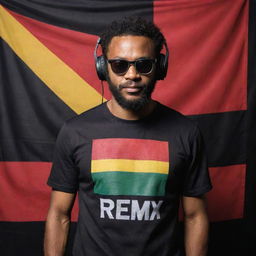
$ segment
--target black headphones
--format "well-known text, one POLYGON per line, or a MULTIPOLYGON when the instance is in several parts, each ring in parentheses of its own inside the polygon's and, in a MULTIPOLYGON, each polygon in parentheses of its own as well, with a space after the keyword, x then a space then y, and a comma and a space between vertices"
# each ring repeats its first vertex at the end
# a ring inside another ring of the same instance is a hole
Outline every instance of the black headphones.
MULTIPOLYGON (((156 74, 156 79, 159 80, 163 80, 166 76, 168 68, 168 62, 169 52, 168 47, 166 41, 164 41, 164 45, 166 50, 166 54, 165 55, 161 53, 157 59, 157 64, 156 62, 157 67, 156 74)), ((97 73, 98 76, 101 81, 105 81, 106 79, 107 66, 105 58, 103 55, 99 56, 97 56, 97 50, 99 46, 100 43, 101 45, 101 38, 98 38, 95 48, 94 53, 95 64, 97 73)))

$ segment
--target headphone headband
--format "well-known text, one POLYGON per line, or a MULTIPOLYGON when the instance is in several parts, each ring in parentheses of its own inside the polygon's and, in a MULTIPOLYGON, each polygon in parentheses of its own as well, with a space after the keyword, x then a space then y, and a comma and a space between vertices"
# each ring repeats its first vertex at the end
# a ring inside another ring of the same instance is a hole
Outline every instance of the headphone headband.
POLYGON ((97 40, 94 52, 94 58, 96 64, 97 58, 97 50, 100 43, 101 45, 101 39, 100 36, 97 40))

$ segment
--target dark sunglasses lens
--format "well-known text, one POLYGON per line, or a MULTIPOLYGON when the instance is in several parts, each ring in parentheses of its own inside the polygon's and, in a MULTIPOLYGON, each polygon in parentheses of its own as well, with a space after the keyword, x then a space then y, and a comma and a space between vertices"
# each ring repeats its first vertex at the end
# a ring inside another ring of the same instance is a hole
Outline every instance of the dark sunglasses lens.
POLYGON ((153 63, 152 60, 137 60, 136 63, 136 68, 139 73, 146 74, 151 72, 153 67, 153 63))
POLYGON ((111 67, 113 71, 114 72, 118 74, 120 74, 125 73, 128 69, 128 65, 129 65, 127 61, 123 60, 115 60, 111 62, 111 67))

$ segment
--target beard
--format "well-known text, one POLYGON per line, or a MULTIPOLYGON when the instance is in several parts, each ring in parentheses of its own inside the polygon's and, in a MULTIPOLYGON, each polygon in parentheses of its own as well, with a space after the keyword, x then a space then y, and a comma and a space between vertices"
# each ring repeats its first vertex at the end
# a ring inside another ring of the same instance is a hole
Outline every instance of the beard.
POLYGON ((107 81, 109 86, 109 88, 113 96, 119 105, 125 109, 135 111, 135 112, 139 111, 145 107, 150 101, 151 99, 151 95, 154 90, 156 82, 156 79, 152 79, 148 84, 140 84, 139 86, 141 89, 139 93, 140 93, 140 97, 138 97, 138 99, 130 100, 126 99, 121 93, 121 90, 126 87, 131 83, 131 81, 127 81, 127 82, 123 84, 119 84, 118 86, 114 85, 110 79, 108 75, 107 77, 107 81))

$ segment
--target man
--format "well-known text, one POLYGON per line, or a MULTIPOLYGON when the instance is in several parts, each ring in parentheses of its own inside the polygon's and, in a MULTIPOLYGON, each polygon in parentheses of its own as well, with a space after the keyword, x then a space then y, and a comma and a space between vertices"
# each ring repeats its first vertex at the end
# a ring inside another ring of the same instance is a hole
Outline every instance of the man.
POLYGON ((96 57, 97 72, 102 80, 106 79, 113 96, 109 101, 67 121, 62 128, 58 136, 52 170, 48 183, 53 188, 46 226, 45 243, 45 255, 64 255, 69 227, 71 210, 77 191, 79 195, 79 216, 72 255, 79 256, 127 255, 132 256, 174 256, 181 255, 177 244, 178 214, 180 198, 183 206, 185 230, 185 250, 187 256, 205 256, 207 249, 208 222, 205 206, 204 194, 211 189, 203 143, 197 126, 187 118, 151 99, 151 95, 157 79, 163 79, 167 70, 167 57, 159 53, 166 42, 159 29, 152 24, 141 19, 127 18, 113 22, 103 34, 100 42, 103 52, 103 56, 96 57))

